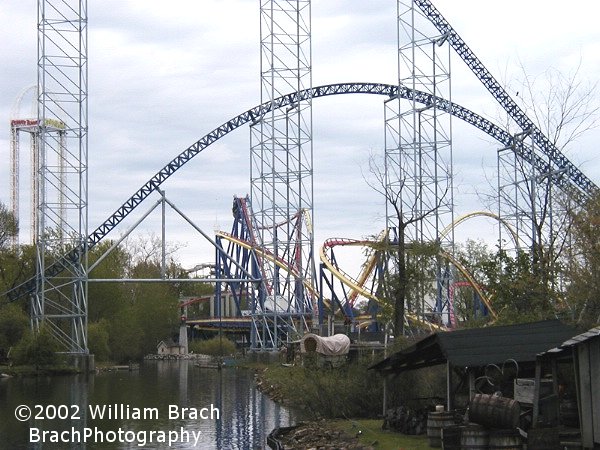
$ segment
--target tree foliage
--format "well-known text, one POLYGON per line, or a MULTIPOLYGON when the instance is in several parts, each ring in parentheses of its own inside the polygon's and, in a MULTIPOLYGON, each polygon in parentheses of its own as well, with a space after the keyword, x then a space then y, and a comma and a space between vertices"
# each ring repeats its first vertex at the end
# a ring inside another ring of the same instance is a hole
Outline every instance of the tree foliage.
POLYGON ((28 330, 16 346, 14 350, 14 354, 11 357, 16 364, 23 364, 34 365, 40 367, 48 366, 60 363, 61 359, 58 354, 60 348, 58 344, 52 337, 46 327, 42 326, 38 332, 28 330))
MULTIPOLYGON (((181 296, 200 296, 207 293, 207 286, 199 284, 164 282, 141 283, 101 282, 92 280, 131 278, 155 279, 161 277, 161 259, 160 242, 153 238, 125 241, 108 252, 115 244, 110 241, 99 243, 87 256, 91 268, 88 290, 88 346, 98 361, 126 362, 140 359, 147 354, 155 352, 157 343, 178 333, 180 322, 179 300, 181 296)), ((22 300, 11 304, 5 296, 0 299, 0 360, 4 359, 12 347, 11 356, 13 361, 27 363, 38 357, 41 364, 48 359, 45 350, 54 348, 40 341, 38 335, 29 332, 29 318, 28 303, 22 300)), ((35 275, 35 250, 32 246, 9 247, 0 247, 0 288, 2 293, 35 275)), ((170 255, 164 276, 168 279, 185 278, 187 273, 170 255)), ((59 256, 65 250, 57 248, 49 256, 50 260, 59 256)), ((45 329, 41 335, 50 342, 55 342, 45 329)), ((175 247, 169 246, 167 251, 172 251, 175 247)))
MULTIPOLYGON (((425 296, 435 296, 435 285, 430 282, 435 276, 436 265, 438 261, 439 245, 435 243, 421 243, 412 242, 404 249, 404 280, 397 271, 389 270, 385 273, 383 282, 378 287, 377 297, 383 300, 381 311, 382 321, 394 324, 398 320, 405 322, 416 316, 422 317, 430 313, 421 302, 425 296), (400 305, 398 301, 398 294, 401 290, 404 294, 404 301, 400 305), (401 309, 402 304, 410 314, 401 309)), ((379 252, 395 261, 399 258, 396 245, 384 242, 376 246, 379 252)))
MULTIPOLYGON (((591 325, 598 322, 600 314, 597 285, 594 275, 597 271, 598 246, 594 236, 593 219, 598 206, 591 202, 583 210, 573 211, 569 190, 562 191, 556 187, 556 177, 564 177, 562 171, 544 173, 534 172, 529 162, 522 158, 515 158, 511 176, 519 179, 521 193, 516 200, 513 191, 497 191, 497 179, 492 184, 493 194, 487 197, 489 207, 496 209, 499 195, 503 211, 513 214, 517 211, 527 220, 521 239, 529 232, 527 248, 516 253, 489 250, 481 248, 476 253, 468 254, 472 247, 461 255, 463 262, 491 296, 493 305, 499 315, 498 322, 520 322, 551 317, 570 318, 579 323, 591 325)), ((552 67, 537 75, 532 75, 521 63, 521 76, 508 83, 508 90, 515 92, 515 99, 535 124, 555 147, 565 153, 588 131, 599 126, 600 108, 597 101, 598 83, 581 81, 580 76, 581 63, 566 74, 552 67)), ((504 110, 499 116, 507 132, 521 137, 527 145, 532 145, 527 130, 522 130, 504 110)))
POLYGON ((479 269, 483 275, 483 281, 492 300, 493 306, 498 315, 497 323, 513 323, 535 321, 555 317, 556 312, 555 307, 557 300, 557 293, 551 291, 545 281, 537 272, 537 267, 530 253, 521 251, 511 256, 505 251, 499 250, 488 259, 481 262, 479 269))
POLYGON ((189 351, 198 354, 204 354, 214 356, 225 356, 234 354, 236 350, 235 343, 223 336, 216 336, 207 340, 198 340, 192 341, 189 345, 189 351))
POLYGON ((580 211, 570 211, 573 218, 572 241, 568 262, 565 270, 568 281, 566 292, 566 303, 572 314, 573 319, 579 324, 585 327, 591 327, 600 323, 600 194, 589 200, 586 208, 580 211))
POLYGON ((8 248, 11 240, 15 236, 17 236, 19 228, 18 225, 18 220, 14 216, 8 209, 4 203, 0 202, 0 250, 4 250, 8 248))
POLYGON ((11 349, 22 339, 29 329, 29 319, 27 315, 20 304, 15 303, 4 307, 0 316, 0 360, 6 359, 11 349))
MULTIPOLYGON (((386 294, 385 295, 391 305, 392 325, 396 336, 404 335, 406 315, 407 302, 410 298, 410 284, 415 285, 416 278, 415 273, 411 273, 409 266, 410 248, 430 245, 424 242, 408 241, 408 232, 410 228, 430 217, 435 215, 449 192, 449 185, 442 187, 436 204, 427 209, 417 208, 418 199, 422 193, 418 192, 413 200, 412 208, 407 206, 403 197, 413 197, 405 192, 405 180, 400 180, 399 185, 393 186, 388 183, 385 163, 378 160, 373 154, 369 161, 369 170, 374 181, 365 180, 373 190, 382 195, 390 209, 389 220, 393 223, 396 230, 395 238, 388 236, 388 247, 386 251, 388 258, 387 270, 388 274, 384 281, 386 294), (389 244, 393 238, 393 245, 389 244)), ((422 268, 420 264, 412 262, 413 267, 422 268)), ((413 294, 420 294, 413 290, 413 294)), ((413 253, 419 255, 418 251, 413 253)))
MULTIPOLYGON (((122 309, 126 291, 123 285, 118 283, 90 282, 88 288, 88 320, 91 322, 96 322, 102 319, 110 321, 118 315, 122 309)), ((121 247, 117 247, 97 266, 90 273, 90 278, 97 279, 114 279, 123 278, 127 267, 128 257, 127 251, 121 247)), ((114 244, 110 241, 98 244, 89 254, 89 261, 90 267, 94 265, 103 254, 114 244)))
POLYGON ((111 354, 109 344, 109 327, 107 319, 103 319, 94 323, 89 323, 88 328, 88 344, 89 352, 94 355, 95 361, 102 362, 109 360, 111 354))

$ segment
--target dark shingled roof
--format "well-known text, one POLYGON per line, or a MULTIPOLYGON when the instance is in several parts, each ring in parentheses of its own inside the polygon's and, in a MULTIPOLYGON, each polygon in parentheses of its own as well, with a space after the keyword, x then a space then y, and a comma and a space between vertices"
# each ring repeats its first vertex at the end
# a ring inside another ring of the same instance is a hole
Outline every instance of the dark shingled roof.
POLYGON ((546 351, 561 344, 576 334, 576 329, 557 320, 548 320, 539 322, 502 326, 496 326, 434 333, 403 350, 370 367, 382 373, 396 373, 450 362, 453 366, 464 367, 484 366, 491 363, 500 364, 509 359, 513 359, 520 363, 527 362, 534 362, 538 353, 546 351))
POLYGON ((541 354, 538 356, 545 357, 559 356, 563 354, 572 347, 588 341, 592 339, 600 337, 600 326, 598 326, 576 336, 572 337, 564 342, 559 346, 551 349, 541 354))

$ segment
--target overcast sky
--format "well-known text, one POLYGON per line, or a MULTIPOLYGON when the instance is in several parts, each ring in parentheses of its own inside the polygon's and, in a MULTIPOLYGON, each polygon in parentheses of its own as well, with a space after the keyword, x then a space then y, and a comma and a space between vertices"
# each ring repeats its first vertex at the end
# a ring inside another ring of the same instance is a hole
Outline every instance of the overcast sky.
MULTIPOLYGON (((89 226, 92 231, 168 161, 212 129, 259 103, 259 3, 255 0, 177 0, 169 2, 152 0, 89 0, 89 226)), ((538 77, 551 67, 569 75, 581 61, 580 79, 583 84, 596 82, 600 73, 600 30, 597 25, 600 4, 590 1, 515 1, 433 0, 436 6, 497 79, 517 86, 522 65, 530 77, 538 77)), ((329 237, 361 238, 375 234, 383 227, 383 202, 366 184, 361 173, 371 153, 383 148, 383 98, 353 95, 314 101, 314 162, 316 244, 329 237)), ((355 81, 396 83, 396 0, 313 0, 312 13, 313 85, 355 81)), ((169 198, 210 235, 215 227, 228 231, 231 226, 231 197, 249 193, 249 129, 245 126, 210 147, 163 185, 169 198)), ((0 124, 0 201, 9 204, 9 122, 17 95, 36 81, 36 2, 2 0, 0 11, 0 124)), ((497 145, 477 130, 454 123, 455 184, 459 193, 457 214, 482 209, 475 192, 484 189, 486 175, 493 178, 497 145)), ((452 64, 453 100, 497 122, 500 115, 496 102, 454 54, 452 64)), ((192 230, 171 214, 167 232, 168 238, 186 245, 179 257, 186 267, 211 260, 212 254, 192 230)), ((569 157, 596 183, 600 183, 600 164, 595 143, 600 141, 600 131, 595 129, 566 150, 569 157)), ((460 239, 480 237, 482 228, 494 229, 482 218, 458 232, 460 239)), ((27 191, 27 144, 22 143, 22 193, 27 191)), ((31 116, 31 97, 21 103, 19 118, 31 116)), ((22 226, 28 227, 28 199, 22 194, 22 226)), ((159 234, 158 217, 141 229, 159 234)), ((149 207, 149 200, 134 212, 135 217, 149 207)), ((121 226, 108 237, 115 238, 126 229, 121 226)), ((28 228, 23 230, 23 239, 28 239, 28 228)))

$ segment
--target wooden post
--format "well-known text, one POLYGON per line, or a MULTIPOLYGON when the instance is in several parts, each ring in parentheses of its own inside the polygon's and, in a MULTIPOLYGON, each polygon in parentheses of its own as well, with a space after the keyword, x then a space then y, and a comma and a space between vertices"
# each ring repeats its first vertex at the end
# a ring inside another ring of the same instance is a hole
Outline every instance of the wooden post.
POLYGON ((473 369, 474 368, 468 368, 468 374, 469 394, 469 401, 472 400, 475 394, 475 389, 476 391, 475 384, 475 375, 473 369))
POLYGON ((536 428, 539 416, 539 408, 540 386, 541 382, 542 362, 542 358, 538 357, 536 360, 535 375, 534 384, 533 407, 532 428, 536 428))
POLYGON ((450 362, 448 360, 447 365, 447 411, 451 411, 453 406, 453 402, 452 379, 452 366, 450 362))
POLYGON ((388 381, 387 376, 384 376, 383 381, 383 403, 382 407, 383 411, 382 411, 384 419, 385 419, 387 407, 387 387, 388 381))
POLYGON ((580 394, 578 399, 581 403, 581 428, 582 444, 584 448, 594 448, 593 423, 593 412, 591 382, 591 363, 589 350, 590 348, 590 343, 584 343, 576 346, 577 358, 577 363, 579 374, 580 394))
MULTIPOLYGON (((386 416, 387 404, 387 396, 388 376, 384 374, 383 381, 383 413, 384 421, 386 416)), ((388 357, 387 351, 388 345, 388 336, 387 323, 384 329, 384 360, 388 357)))
POLYGON ((556 419, 556 427, 560 422, 560 401, 558 385, 558 362, 556 357, 551 360, 552 379, 553 387, 553 393, 556 397, 556 401, 554 415, 556 419))

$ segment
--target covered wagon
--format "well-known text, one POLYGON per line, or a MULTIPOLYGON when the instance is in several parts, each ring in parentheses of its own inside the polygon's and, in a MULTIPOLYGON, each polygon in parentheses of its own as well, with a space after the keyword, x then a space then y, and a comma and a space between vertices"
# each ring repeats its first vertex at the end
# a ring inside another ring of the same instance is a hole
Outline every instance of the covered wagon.
POLYGON ((337 334, 328 337, 324 337, 311 333, 304 335, 300 343, 300 348, 305 365, 315 365, 322 368, 332 368, 341 366, 346 362, 348 353, 350 348, 350 341, 349 337, 343 334, 337 334))

